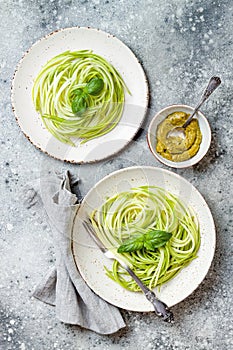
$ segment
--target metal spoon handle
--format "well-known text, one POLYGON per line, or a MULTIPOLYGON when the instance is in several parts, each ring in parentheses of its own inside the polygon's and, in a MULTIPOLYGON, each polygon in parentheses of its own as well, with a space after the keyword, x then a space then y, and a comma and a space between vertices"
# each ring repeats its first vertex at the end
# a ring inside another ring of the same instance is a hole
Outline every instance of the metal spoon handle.
POLYGON ((201 99, 199 103, 187 120, 184 124, 183 127, 184 128, 186 128, 188 124, 189 124, 193 117, 202 105, 209 97, 221 83, 221 79, 218 77, 212 77, 209 82, 207 87, 203 94, 201 99))

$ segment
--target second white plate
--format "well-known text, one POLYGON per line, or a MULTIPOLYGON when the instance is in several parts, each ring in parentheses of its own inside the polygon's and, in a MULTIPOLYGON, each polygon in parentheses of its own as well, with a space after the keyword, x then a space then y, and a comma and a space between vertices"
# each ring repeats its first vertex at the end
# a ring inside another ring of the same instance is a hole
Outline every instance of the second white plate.
POLYGON ((22 59, 16 69, 12 84, 12 100, 13 110, 19 125, 26 137, 39 149, 53 157, 61 160, 76 163, 89 163, 99 161, 116 154, 128 144, 133 138, 142 124, 147 109, 148 101, 148 86, 145 74, 139 62, 131 50, 117 38, 109 34, 99 30, 88 28, 73 27, 75 28, 68 28, 53 32, 35 43, 22 59), (94 53, 99 54, 107 60, 119 71, 132 95, 126 93, 125 108, 121 119, 118 125, 109 133, 101 137, 92 140, 76 147, 72 147, 62 143, 53 137, 44 126, 42 121, 35 109, 32 100, 32 89, 34 80, 44 64, 53 57, 68 50, 75 51, 84 49, 92 49, 94 53))
POLYGON ((170 307, 182 301, 194 291, 202 281, 206 275, 213 259, 215 248, 215 228, 212 216, 207 204, 195 187, 182 177, 164 169, 152 167, 131 167, 111 173, 96 184, 88 193, 85 197, 76 216, 73 229, 73 248, 74 258, 78 268, 82 276, 92 290, 101 297, 110 303, 124 309, 136 311, 152 311, 153 307, 148 301, 142 293, 134 293, 126 290, 106 276, 104 266, 111 268, 112 264, 95 245, 82 225, 82 219, 92 212, 92 210, 102 205, 106 198, 120 192, 129 190, 133 187, 145 185, 159 186, 171 192, 182 200, 187 206, 191 206, 194 210, 198 218, 200 226, 201 244, 197 258, 181 271, 177 276, 161 287, 160 291, 156 290, 157 296, 170 307))

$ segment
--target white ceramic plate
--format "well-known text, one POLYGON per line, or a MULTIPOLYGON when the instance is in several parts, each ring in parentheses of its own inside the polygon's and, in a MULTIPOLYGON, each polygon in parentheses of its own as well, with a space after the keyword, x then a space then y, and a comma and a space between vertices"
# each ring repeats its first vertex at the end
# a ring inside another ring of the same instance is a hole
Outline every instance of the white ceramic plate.
POLYGON ((100 206, 107 197, 136 186, 147 185, 155 185, 166 189, 181 198, 187 205, 192 207, 195 211, 199 220, 201 236, 201 245, 198 253, 198 257, 194 260, 186 267, 173 279, 162 286, 160 291, 156 290, 157 296, 170 307, 180 302, 192 293, 202 281, 207 273, 214 255, 215 247, 215 228, 213 219, 210 211, 205 201, 199 192, 185 179, 169 171, 160 168, 150 167, 131 167, 112 173, 97 183, 88 193, 85 197, 81 205, 74 222, 73 235, 73 252, 75 261, 82 276, 92 290, 101 297, 110 303, 124 309, 144 312, 153 310, 152 306, 143 295, 144 294, 131 292, 126 290, 110 279, 105 274, 104 266, 111 267, 113 262, 108 260, 96 246, 82 226, 82 218, 89 214, 93 209, 100 206))
POLYGON ((142 123, 147 109, 148 99, 148 86, 144 71, 134 54, 128 47, 115 37, 99 30, 88 28, 73 27, 75 28, 68 28, 53 32, 35 43, 22 59, 16 69, 12 84, 12 100, 13 110, 20 127, 27 138, 38 148, 44 152, 60 160, 76 163, 88 163, 98 161, 109 157, 115 154, 125 147, 135 135, 142 123), (40 117, 34 107, 31 94, 34 80, 44 64, 53 57, 67 50, 75 51, 83 49, 92 49, 94 53, 99 54, 111 63, 119 72, 122 76, 132 95, 131 96, 126 93, 125 108, 120 123, 109 133, 101 137, 97 138, 77 147, 72 147, 62 143, 56 139, 46 130, 40 117))

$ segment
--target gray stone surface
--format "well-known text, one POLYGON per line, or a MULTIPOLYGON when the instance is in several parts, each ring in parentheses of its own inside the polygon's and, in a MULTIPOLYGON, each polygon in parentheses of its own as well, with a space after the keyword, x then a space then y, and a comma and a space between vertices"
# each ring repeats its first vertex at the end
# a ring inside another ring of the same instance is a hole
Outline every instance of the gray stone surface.
POLYGON ((180 350, 213 349, 230 350, 233 346, 232 309, 232 239, 232 212, 233 208, 232 177, 232 99, 233 5, 231 0, 186 0, 122 1, 26 0, 0 0, 0 98, 1 142, 0 162, 1 176, 0 180, 1 202, 0 237, 0 349, 33 349, 37 350, 60 349, 78 350, 99 349, 159 349, 180 350), (84 194, 97 180, 110 171, 134 164, 162 166, 154 160, 147 148, 145 134, 149 122, 155 112, 169 104, 180 102, 193 105, 209 78, 213 74, 221 76, 223 83, 203 109, 210 121, 213 139, 209 152, 199 165, 189 169, 174 171, 182 175, 198 188, 209 204, 215 220, 217 229, 217 248, 213 263, 207 277, 195 292, 184 301, 173 308, 176 320, 172 326, 163 323, 153 315, 122 311, 129 328, 112 336, 102 336, 77 327, 64 325, 55 319, 54 309, 32 298, 31 292, 44 273, 55 261, 51 234, 47 223, 35 212, 28 212, 23 204, 22 189, 27 181, 38 178, 41 173, 55 170, 70 169, 82 177, 81 189, 84 194), (37 39, 58 28, 76 26, 96 27, 114 34, 131 48, 143 64, 150 83, 150 108, 144 130, 130 146, 114 159, 91 165, 67 165, 46 156, 32 146, 22 134, 11 111, 10 92, 11 80, 15 67, 22 55, 37 39))

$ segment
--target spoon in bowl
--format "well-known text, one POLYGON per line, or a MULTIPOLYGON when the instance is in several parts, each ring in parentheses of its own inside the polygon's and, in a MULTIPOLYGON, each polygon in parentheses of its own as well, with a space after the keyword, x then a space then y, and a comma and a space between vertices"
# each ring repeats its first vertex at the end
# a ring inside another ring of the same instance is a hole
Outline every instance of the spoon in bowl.
POLYGON ((180 127, 176 127, 168 132, 166 136, 166 138, 173 137, 180 137, 184 139, 185 137, 185 129, 190 123, 192 119, 199 109, 203 104, 209 97, 214 91, 221 83, 221 79, 218 77, 212 77, 209 82, 207 87, 205 90, 199 103, 196 107, 193 112, 189 117, 185 123, 180 127))

